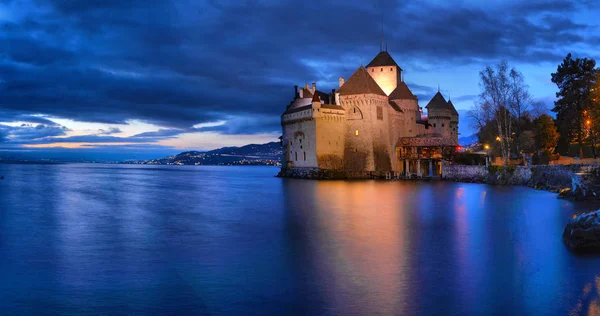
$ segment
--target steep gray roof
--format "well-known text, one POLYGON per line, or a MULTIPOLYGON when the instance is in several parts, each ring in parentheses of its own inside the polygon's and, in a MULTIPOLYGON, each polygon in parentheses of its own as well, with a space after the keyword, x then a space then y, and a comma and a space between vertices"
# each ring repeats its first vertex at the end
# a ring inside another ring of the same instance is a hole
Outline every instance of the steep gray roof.
POLYGON ((449 99, 448 104, 448 106, 451 108, 452 114, 457 116, 459 115, 452 102, 449 99))
POLYGON ((447 102, 439 91, 435 94, 435 95, 426 106, 427 109, 450 109, 450 107, 447 102))
POLYGON ((389 96, 390 101, 391 100, 404 99, 411 99, 416 100, 417 98, 412 93, 408 87, 405 82, 399 82, 397 87, 392 92, 389 96))
POLYGON ((366 66, 368 67, 389 66, 396 66, 400 68, 387 51, 382 51, 366 66))
POLYGON ((342 95, 372 94, 386 96, 385 93, 368 73, 366 69, 361 65, 344 84, 336 91, 342 95))

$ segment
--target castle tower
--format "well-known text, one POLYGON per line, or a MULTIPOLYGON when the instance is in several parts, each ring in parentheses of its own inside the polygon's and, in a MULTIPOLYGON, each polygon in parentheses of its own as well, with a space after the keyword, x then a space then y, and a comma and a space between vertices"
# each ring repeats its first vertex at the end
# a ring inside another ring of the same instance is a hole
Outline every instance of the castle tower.
POLYGON ((367 70, 369 74, 381 88, 388 97, 394 91, 398 85, 398 83, 403 81, 402 70, 396 63, 387 51, 381 51, 367 66, 367 70))
POLYGON ((433 129, 433 133, 443 137, 447 137, 450 138, 452 129, 450 122, 451 122, 453 105, 451 107, 439 91, 438 91, 433 98, 429 102, 426 107, 428 111, 428 122, 433 129))
POLYGON ((344 159, 344 166, 345 170, 364 171, 386 171, 391 170, 391 159, 389 145, 389 119, 386 107, 389 107, 389 101, 386 94, 369 73, 367 69, 361 66, 355 72, 338 90, 340 102, 346 112, 346 125, 344 159))
POLYGON ((450 99, 448 102, 448 106, 449 106, 451 110, 450 129, 450 136, 458 142, 458 131, 459 115, 450 99))

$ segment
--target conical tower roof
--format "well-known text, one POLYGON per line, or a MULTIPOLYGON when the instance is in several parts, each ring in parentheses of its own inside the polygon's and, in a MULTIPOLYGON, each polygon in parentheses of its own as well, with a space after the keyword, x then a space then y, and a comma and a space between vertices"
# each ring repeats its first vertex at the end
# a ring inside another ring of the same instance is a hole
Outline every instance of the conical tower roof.
POLYGON ((448 101, 448 106, 451 108, 452 114, 457 116, 459 115, 453 104, 451 100, 448 101))
POLYGON ((315 93, 312 98, 312 102, 319 102, 321 101, 319 97, 318 93, 315 93))
POLYGON ((448 109, 450 108, 447 101, 444 98, 440 92, 438 91, 426 106, 427 109, 448 109))

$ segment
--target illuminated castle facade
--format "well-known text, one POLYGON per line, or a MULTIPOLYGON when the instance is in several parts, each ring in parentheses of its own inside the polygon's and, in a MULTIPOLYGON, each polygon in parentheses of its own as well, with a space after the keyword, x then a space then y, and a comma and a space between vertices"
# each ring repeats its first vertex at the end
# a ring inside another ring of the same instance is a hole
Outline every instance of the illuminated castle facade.
POLYGON ((382 51, 365 67, 361 66, 346 80, 339 78, 339 88, 328 93, 318 91, 315 83, 300 88, 296 85, 294 98, 280 118, 283 131, 282 144, 284 151, 282 169, 313 168, 324 170, 339 170, 362 173, 390 173, 396 175, 436 176, 440 174, 442 161, 446 151, 453 149, 458 145, 458 114, 451 101, 446 101, 439 91, 427 104, 427 116, 423 115, 416 96, 411 91, 404 81, 402 70, 387 51, 382 51))

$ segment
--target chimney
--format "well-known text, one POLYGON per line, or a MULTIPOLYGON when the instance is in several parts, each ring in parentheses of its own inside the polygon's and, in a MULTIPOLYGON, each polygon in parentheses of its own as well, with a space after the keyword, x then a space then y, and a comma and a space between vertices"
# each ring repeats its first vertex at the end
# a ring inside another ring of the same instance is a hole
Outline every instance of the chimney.
POLYGON ((294 92, 294 98, 298 98, 299 95, 298 90, 298 85, 294 85, 295 94, 294 92))
POLYGON ((340 77, 339 80, 339 87, 341 88, 343 86, 344 82, 344 78, 342 77, 340 77))
POLYGON ((335 89, 332 89, 329 101, 332 103, 330 104, 336 104, 335 99, 335 89))
POLYGON ((312 89, 315 90, 316 90, 316 82, 313 82, 312 85, 312 89))
POLYGON ((304 89, 308 90, 309 89, 309 85, 307 83, 304 85, 304 89))

